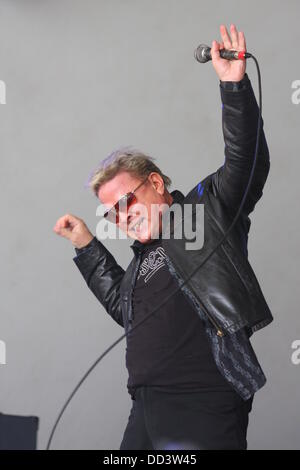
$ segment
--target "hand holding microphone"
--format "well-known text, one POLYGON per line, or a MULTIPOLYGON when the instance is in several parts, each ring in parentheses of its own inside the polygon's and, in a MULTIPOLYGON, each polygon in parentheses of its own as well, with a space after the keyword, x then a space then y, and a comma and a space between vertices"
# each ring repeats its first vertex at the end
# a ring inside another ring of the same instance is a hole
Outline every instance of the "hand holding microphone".
POLYGON ((211 48, 205 45, 200 45, 195 52, 195 59, 203 63, 211 60, 218 76, 221 81, 240 81, 244 76, 246 69, 246 60, 244 60, 252 55, 246 52, 246 43, 244 34, 242 31, 238 32, 234 24, 231 24, 231 39, 224 24, 220 26, 220 31, 222 42, 219 43, 214 40, 211 48))

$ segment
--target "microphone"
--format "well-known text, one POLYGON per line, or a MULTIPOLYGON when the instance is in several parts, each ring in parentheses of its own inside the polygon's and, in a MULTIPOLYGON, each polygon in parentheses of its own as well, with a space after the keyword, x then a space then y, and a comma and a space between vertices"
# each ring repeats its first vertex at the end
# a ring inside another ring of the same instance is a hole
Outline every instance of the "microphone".
MULTIPOLYGON (((237 51, 233 50, 221 49, 220 51, 219 49, 220 56, 221 58, 229 60, 235 60, 251 58, 252 56, 251 54, 245 51, 237 51)), ((211 53, 211 48, 208 46, 204 44, 200 44, 197 48, 194 53, 194 56, 197 61, 201 63, 205 63, 211 60, 212 60, 211 53)))

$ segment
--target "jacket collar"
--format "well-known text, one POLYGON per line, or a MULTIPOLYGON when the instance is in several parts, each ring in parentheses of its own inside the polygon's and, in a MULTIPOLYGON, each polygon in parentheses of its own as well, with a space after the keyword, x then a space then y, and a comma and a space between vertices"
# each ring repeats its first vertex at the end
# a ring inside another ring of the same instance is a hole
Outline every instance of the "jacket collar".
MULTIPOLYGON (((182 203, 183 200, 185 196, 184 195, 181 191, 177 190, 174 190, 170 193, 173 198, 172 202, 170 206, 170 207, 175 203, 182 203)), ((135 240, 132 245, 129 246, 133 249, 133 250, 135 254, 137 254, 143 250, 145 246, 145 244, 140 242, 139 240, 135 240)))

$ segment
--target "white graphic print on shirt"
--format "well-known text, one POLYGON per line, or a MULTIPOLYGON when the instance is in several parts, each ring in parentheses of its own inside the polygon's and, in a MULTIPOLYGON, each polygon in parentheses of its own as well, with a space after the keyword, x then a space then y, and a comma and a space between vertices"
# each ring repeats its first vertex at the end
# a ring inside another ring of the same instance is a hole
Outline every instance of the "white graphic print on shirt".
POLYGON ((147 257, 143 261, 140 266, 139 272, 137 280, 141 277, 145 278, 143 279, 146 284, 152 276, 162 267, 165 265, 165 259, 167 256, 165 252, 163 247, 158 247, 157 249, 150 251, 147 257))

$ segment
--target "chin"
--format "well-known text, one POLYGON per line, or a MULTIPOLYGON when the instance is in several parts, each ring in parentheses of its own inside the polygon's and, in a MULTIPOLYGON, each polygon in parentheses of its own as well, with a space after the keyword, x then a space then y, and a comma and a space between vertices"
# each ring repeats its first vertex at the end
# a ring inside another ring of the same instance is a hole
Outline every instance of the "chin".
POLYGON ((144 233, 137 233, 130 231, 131 232, 127 234, 131 237, 131 238, 137 240, 142 243, 146 243, 152 241, 151 237, 151 233, 146 232, 144 233))
POLYGON ((159 228, 160 227, 158 227, 153 228, 152 226, 153 234, 154 234, 152 239, 151 235, 151 228, 148 229, 148 228, 145 229, 140 232, 136 232, 132 230, 129 231, 128 234, 131 238, 137 240, 142 243, 148 243, 158 238, 159 228))
POLYGON ((158 239, 158 233, 157 236, 153 235, 155 236, 151 237, 151 233, 152 232, 148 233, 143 236, 139 236, 139 241, 143 243, 145 243, 149 242, 149 243, 158 239))
POLYGON ((139 242, 143 243, 147 240, 147 236, 145 236, 142 234, 138 234, 133 231, 129 231, 128 233, 127 231, 127 234, 131 239, 141 241, 139 242))
POLYGON ((146 233, 147 234, 138 234, 137 239, 142 243, 146 243, 151 241, 151 235, 146 233))

